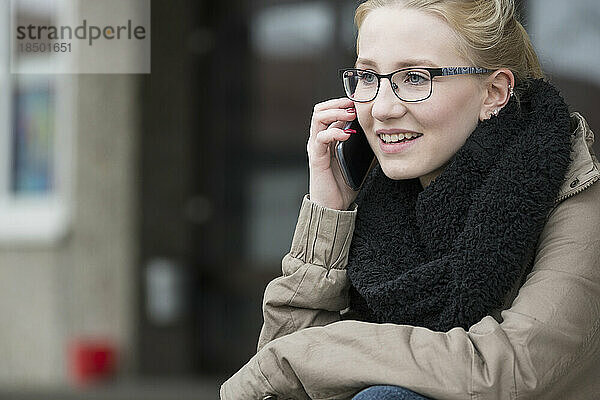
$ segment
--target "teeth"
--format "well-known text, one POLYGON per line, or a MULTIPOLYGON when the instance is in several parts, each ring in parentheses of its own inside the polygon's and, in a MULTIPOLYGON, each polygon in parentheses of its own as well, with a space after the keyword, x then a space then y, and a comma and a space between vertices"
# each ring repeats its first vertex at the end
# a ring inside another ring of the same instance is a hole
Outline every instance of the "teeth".
POLYGON ((381 137, 383 141, 387 143, 400 141, 406 138, 410 139, 416 137, 421 136, 417 134, 407 133, 403 134, 401 133, 399 134, 391 134, 393 135, 387 134, 381 134, 380 137, 381 137))

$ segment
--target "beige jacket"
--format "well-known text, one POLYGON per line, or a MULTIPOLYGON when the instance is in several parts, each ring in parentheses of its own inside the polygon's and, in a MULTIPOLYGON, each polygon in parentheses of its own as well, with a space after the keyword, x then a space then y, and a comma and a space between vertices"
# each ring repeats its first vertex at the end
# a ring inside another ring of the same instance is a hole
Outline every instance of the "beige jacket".
POLYGON ((599 164, 591 148, 593 134, 582 117, 576 113, 572 115, 574 135, 573 150, 574 159, 542 233, 535 254, 533 269, 522 286, 507 298, 507 307, 495 316, 486 316, 467 331, 459 327, 444 333, 407 325, 380 324, 340 319, 340 314, 348 305, 348 282, 345 270, 356 214, 356 205, 353 211, 339 211, 321 207, 304 197, 290 252, 282 260, 283 275, 270 282, 264 294, 264 324, 259 338, 257 354, 240 370, 221 386, 221 400, 292 399, 348 399, 365 387, 378 384, 399 385, 437 400, 456 399, 512 399, 581 400, 600 399, 600 184, 592 184, 600 178, 599 164))

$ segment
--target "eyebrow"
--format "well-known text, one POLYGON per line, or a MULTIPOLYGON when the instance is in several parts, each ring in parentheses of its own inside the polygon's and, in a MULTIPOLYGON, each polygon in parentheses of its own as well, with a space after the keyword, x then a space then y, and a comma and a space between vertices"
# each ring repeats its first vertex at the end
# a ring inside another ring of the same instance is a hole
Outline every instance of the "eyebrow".
MULTIPOLYGON (((423 59, 409 59, 395 63, 396 68, 401 68, 415 66, 429 66, 438 67, 435 63, 429 60, 423 59)), ((358 58, 355 63, 355 68, 360 64, 364 65, 369 66, 377 67, 377 63, 369 59, 362 58, 358 58)))

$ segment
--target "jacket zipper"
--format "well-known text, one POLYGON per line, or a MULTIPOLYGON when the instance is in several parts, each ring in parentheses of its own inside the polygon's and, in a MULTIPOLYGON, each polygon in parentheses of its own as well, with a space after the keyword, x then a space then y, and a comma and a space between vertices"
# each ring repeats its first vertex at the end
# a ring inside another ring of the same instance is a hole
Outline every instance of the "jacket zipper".
POLYGON ((600 179, 600 173, 592 178, 587 182, 579 187, 578 189, 571 193, 566 195, 562 196, 556 200, 555 204, 557 204, 566 199, 576 194, 577 194, 586 189, 594 183, 599 179, 600 179))

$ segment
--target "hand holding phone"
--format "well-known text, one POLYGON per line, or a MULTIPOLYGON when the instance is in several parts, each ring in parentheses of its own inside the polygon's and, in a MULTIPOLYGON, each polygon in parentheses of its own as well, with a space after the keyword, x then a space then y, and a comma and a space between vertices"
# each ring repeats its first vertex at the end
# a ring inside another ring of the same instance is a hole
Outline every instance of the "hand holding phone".
MULTIPOLYGON (((359 193, 347 184, 335 155, 336 145, 347 140, 354 135, 358 135, 358 130, 354 133, 347 133, 343 130, 346 123, 356 120, 356 113, 353 100, 345 98, 338 98, 316 104, 311 121, 310 134, 307 146, 310 173, 309 194, 311 200, 326 207, 341 210, 347 210, 359 193)), ((343 165, 349 166, 349 162, 343 165)))

